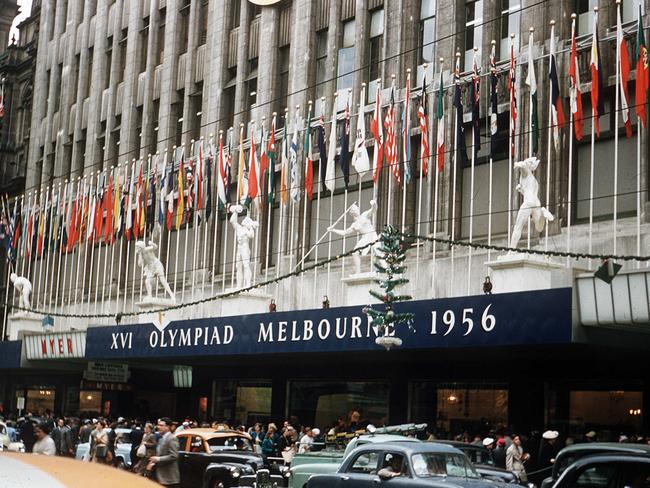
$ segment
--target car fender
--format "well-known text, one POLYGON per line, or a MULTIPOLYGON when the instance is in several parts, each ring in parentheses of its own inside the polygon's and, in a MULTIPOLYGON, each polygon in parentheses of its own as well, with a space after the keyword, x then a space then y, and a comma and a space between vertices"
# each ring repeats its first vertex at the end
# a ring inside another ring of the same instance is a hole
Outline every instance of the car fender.
POLYGON ((304 464, 290 469, 289 488, 303 488, 312 475, 328 474, 332 474, 336 473, 340 466, 340 463, 315 463, 313 464, 304 464))
POLYGON ((235 464, 229 463, 210 463, 206 468, 204 472, 203 479, 203 487, 210 487, 213 481, 216 479, 222 480, 228 483, 233 479, 232 472, 232 468, 239 467, 235 464))

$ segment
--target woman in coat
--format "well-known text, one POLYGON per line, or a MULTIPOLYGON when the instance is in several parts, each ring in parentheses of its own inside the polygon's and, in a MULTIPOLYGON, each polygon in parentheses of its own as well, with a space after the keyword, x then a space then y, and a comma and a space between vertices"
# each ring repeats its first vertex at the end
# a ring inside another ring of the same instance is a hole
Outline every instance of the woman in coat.
POLYGON ((152 423, 146 423, 144 430, 144 434, 141 443, 145 448, 145 456, 140 458, 134 469, 137 474, 146 475, 146 469, 151 457, 156 455, 157 440, 152 423))
POLYGON ((91 446, 90 453, 92 462, 105 463, 108 455, 108 448, 109 450, 108 442, 109 442, 107 433, 105 429, 106 425, 104 421, 98 420, 95 425, 95 429, 91 432, 91 446))

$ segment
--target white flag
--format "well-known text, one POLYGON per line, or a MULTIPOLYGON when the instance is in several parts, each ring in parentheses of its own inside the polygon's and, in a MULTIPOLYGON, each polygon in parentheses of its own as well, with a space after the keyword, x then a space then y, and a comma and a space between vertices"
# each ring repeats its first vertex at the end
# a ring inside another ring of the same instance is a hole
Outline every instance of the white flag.
POLYGON ((337 133, 336 129, 337 117, 337 108, 336 97, 333 104, 331 128, 326 171, 325 186, 332 194, 335 189, 335 161, 337 142, 337 133))
POLYGON ((359 174, 361 178, 364 176, 366 172, 370 170, 370 163, 365 141, 365 135, 366 131, 365 126, 365 87, 362 87, 360 104, 356 129, 356 137, 353 156, 352 157, 352 165, 359 174))

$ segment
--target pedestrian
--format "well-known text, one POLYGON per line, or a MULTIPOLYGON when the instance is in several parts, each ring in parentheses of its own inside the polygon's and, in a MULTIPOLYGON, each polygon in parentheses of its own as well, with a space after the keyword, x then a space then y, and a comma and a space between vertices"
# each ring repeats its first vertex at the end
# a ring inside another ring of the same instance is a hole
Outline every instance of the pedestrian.
POLYGON ((523 452, 523 449, 521 443, 521 439, 519 435, 512 435, 512 445, 506 450, 506 469, 513 472, 519 476, 521 482, 527 482, 527 476, 524 464, 529 458, 529 454, 523 452))
POLYGON ((83 427, 79 431, 79 443, 86 443, 90 442, 90 436, 93 430, 93 426, 90 419, 85 419, 83 423, 84 423, 83 427))
POLYGON ((137 452, 138 460, 133 471, 143 476, 147 475, 147 467, 152 457, 156 455, 157 441, 154 431, 154 426, 150 423, 145 423, 144 432, 141 442, 136 448, 137 452), (143 453, 143 457, 139 455, 143 453))
POLYGON ((493 458, 495 466, 502 469, 506 469, 506 440, 501 436, 496 442, 496 447, 492 453, 493 458))
POLYGON ((33 447, 36 441, 34 425, 32 421, 31 416, 27 416, 22 419, 22 423, 20 423, 19 428, 20 439, 21 439, 25 447, 25 451, 29 453, 33 451, 33 447))
POLYGON ((348 419, 348 426, 347 430, 350 434, 351 433, 355 432, 360 429, 360 414, 357 410, 353 410, 349 412, 348 419))
POLYGON ((108 436, 106 430, 106 424, 102 419, 96 421, 94 430, 92 431, 90 439, 91 444, 90 453, 90 458, 91 462, 106 463, 108 454, 108 436))
POLYGON ((137 456, 137 452, 138 448, 142 442, 144 434, 140 420, 137 418, 131 428, 129 436, 131 442, 130 457, 132 467, 135 467, 138 462, 140 458, 137 456))
POLYGON ((261 451, 264 456, 274 456, 276 449, 276 445, 273 440, 273 434, 271 430, 268 430, 264 439, 261 445, 261 451))
POLYGON ((72 437, 72 433, 70 427, 65 424, 64 418, 59 418, 51 436, 55 444, 57 455, 68 457, 74 457, 74 445, 72 437))
POLYGON ((556 431, 548 430, 542 434, 542 440, 538 456, 538 462, 537 469, 540 470, 550 468, 554 462, 557 454, 557 440, 560 434, 556 431))
POLYGON ((52 456, 56 455, 56 446, 53 440, 48 433, 48 429, 46 423, 40 423, 35 429, 35 435, 37 440, 33 446, 33 453, 36 454, 48 455, 52 456))
POLYGON ((262 423, 256 422, 251 433, 251 437, 253 442, 255 452, 261 452, 261 445, 265 437, 265 433, 262 428, 262 423))
POLYGON ((585 442, 589 443, 596 442, 597 440, 597 435, 595 431, 592 430, 585 434, 585 442))
POLYGON ((150 458, 150 462, 147 469, 151 470, 155 467, 155 473, 158 483, 164 486, 176 488, 180 488, 180 475, 178 463, 178 459, 179 443, 178 438, 171 433, 172 420, 166 417, 158 421, 157 427, 162 436, 157 446, 157 451, 156 455, 150 458))
POLYGON ((308 427, 306 429, 307 431, 300 440, 299 445, 298 454, 306 453, 311 451, 314 443, 314 439, 320 434, 320 430, 316 428, 313 429, 308 427))
POLYGON ((487 450, 487 459, 481 459, 479 463, 486 464, 494 464, 494 458, 493 456, 495 441, 492 437, 487 437, 483 439, 482 444, 487 450))

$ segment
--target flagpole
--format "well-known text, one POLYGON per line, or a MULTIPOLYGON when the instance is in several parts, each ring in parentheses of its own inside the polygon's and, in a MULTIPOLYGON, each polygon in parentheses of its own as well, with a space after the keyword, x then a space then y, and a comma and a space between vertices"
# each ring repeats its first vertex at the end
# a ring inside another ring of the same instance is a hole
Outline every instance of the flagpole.
MULTIPOLYGON (((144 175, 139 200, 140 209, 137 209, 138 215, 138 227, 142 229, 141 241, 146 245, 147 241, 146 237, 147 231, 146 219, 147 213, 147 189, 149 185, 149 179, 151 163, 151 156, 150 152, 147 157, 147 170, 142 172, 142 167, 146 163, 141 159, 141 171, 144 175)), ((138 281, 140 286, 139 295, 139 300, 142 301, 143 291, 144 268, 140 268, 138 281)), ((134 264, 134 273, 137 268, 134 264)), ((135 284, 135 273, 134 275, 134 286, 135 284)))
MULTIPOLYGON (((392 190, 393 180, 394 176, 390 174, 394 171, 391 161, 388 161, 389 169, 388 183, 388 187, 387 200, 387 225, 391 225, 391 213, 393 201, 393 195, 392 197, 393 188, 392 190)), ((394 94, 396 74, 391 74, 392 82, 392 90, 394 94)), ((393 120, 392 122, 394 126, 394 111, 393 114, 393 120)), ((394 103, 392 108, 388 110, 394 110, 394 103)))
MULTIPOLYGON (((300 286, 299 307, 304 307, 303 301, 304 281, 305 275, 304 270, 305 248, 306 233, 307 207, 308 196, 305 186, 305 194, 303 200, 303 218, 302 231, 301 248, 302 256, 301 279, 300 286)), ((309 141, 311 128, 312 101, 308 100, 308 113, 305 126, 305 141, 309 141)), ((304 149, 305 154, 303 156, 305 160, 304 173, 303 179, 306 186, 307 180, 308 162, 311 157, 311 146, 305 146, 304 149)), ((313 183, 313 177, 312 179, 312 185, 313 183)))
MULTIPOLYGON (((473 222, 474 200, 475 163, 476 154, 478 150, 476 146, 476 126, 473 121, 472 126, 472 151, 470 177, 470 201, 469 224, 469 243, 473 243, 473 222)), ((466 295, 470 296, 471 284, 471 274, 473 249, 470 245, 468 248, 467 289, 466 295)), ((476 58, 478 47, 474 46, 473 51, 473 77, 478 77, 478 70, 476 64, 476 58)), ((474 85, 474 97, 478 97, 480 92, 477 92, 477 83, 473 78, 472 82, 474 85)), ((472 102, 472 106, 473 106, 479 103, 475 98, 472 102)))
MULTIPOLYGON (((103 241, 101 233, 94 235, 94 241, 99 240, 98 252, 97 269, 99 275, 99 269, 101 265, 101 258, 103 245, 103 241)), ((104 183, 104 190, 102 196, 101 202, 97 203, 101 205, 101 209, 99 213, 100 220, 103 224, 104 220, 104 214, 103 202, 105 197, 106 191, 106 187, 104 183)), ((97 279, 96 281, 95 292, 95 296, 94 313, 97 314, 99 293, 99 284, 97 279)), ((104 271, 102 277, 102 288, 104 288, 106 273, 106 252, 104 252, 104 271)), ((99 226, 103 229, 103 225, 99 226)), ((112 172, 113 167, 111 167, 112 172)))
MULTIPOLYGON (((416 232, 418 236, 421 235, 422 199, 423 175, 423 165, 425 165, 423 147, 423 142, 421 141, 420 147, 419 170, 418 193, 418 199, 417 222, 416 232)), ((416 290, 419 283, 420 248, 420 244, 419 239, 416 245, 416 263, 415 282, 411 290, 416 290)), ((426 83, 423 83, 421 98, 422 102, 420 102, 424 105, 426 87, 426 83)), ((427 63, 423 63, 423 68, 424 76, 426 80, 427 63)), ((424 134, 421 130, 421 139, 428 137, 428 133, 424 134)))
MULTIPOLYGON (((509 133, 508 139, 509 143, 508 152, 508 190, 507 213, 507 242, 510 247, 512 227, 512 190, 513 168, 513 159, 516 142, 514 131, 516 129, 513 125, 513 107, 516 102, 515 93, 515 84, 513 81, 513 76, 516 76, 514 64, 514 44, 515 34, 511 32, 510 37, 511 56, 509 80, 510 90, 510 98, 509 133)), ((516 117, 516 112, 514 112, 514 116, 516 117)))
MULTIPOLYGON (((490 147, 489 166, 488 199, 488 245, 491 246, 492 238, 492 223, 493 177, 493 165, 492 142, 490 147)), ((486 125, 488 130, 492 138, 491 118, 493 114, 496 120, 497 114, 490 113, 492 90, 491 81, 490 84, 490 97, 486 97, 486 113, 490 115, 486 119, 486 125)), ((491 40, 491 53, 490 68, 491 76, 496 77, 496 40, 491 40)), ((487 254, 487 262, 491 262, 491 249, 488 247, 487 254)), ((490 269, 488 265, 486 273, 490 275, 490 269)))
MULTIPOLYGON (((435 240, 437 233, 438 208, 439 192, 439 170, 440 164, 438 150, 438 140, 437 136, 439 128, 440 127, 436 126, 436 151, 435 166, 433 170, 435 174, 434 183, 433 221, 432 232, 433 237, 435 240)), ((432 246, 432 263, 431 286, 431 297, 435 299, 435 282, 437 263, 437 242, 433 239, 432 246)), ((439 61, 440 65, 440 84, 439 88, 440 92, 440 97, 439 102, 442 101, 443 79, 444 58, 440 57, 439 61)), ((442 120, 439 120, 436 114, 436 121, 437 125, 442 123, 444 129, 444 110, 442 113, 442 120)))
MULTIPOLYGON (((178 261, 180 242, 180 229, 182 224, 182 220, 183 216, 181 216, 180 225, 176 226, 176 220, 178 220, 178 215, 176 215, 174 221, 172 225, 177 227, 176 230, 176 248, 174 264, 174 285, 173 292, 175 297, 177 290, 178 272, 178 261)), ((183 165, 184 153, 184 146, 182 145, 180 146, 181 152, 181 156, 179 160, 179 167, 178 172, 185 171, 180 169, 183 165)), ((178 191, 178 198, 184 200, 184 188, 182 190, 179 186, 178 191)), ((174 164, 176 159, 177 148, 178 147, 174 146, 174 162, 171 164, 174 164)), ((174 213, 178 214, 178 207, 174 213)), ((186 175, 182 174, 183 178, 186 175)), ((184 181, 182 186, 184 187, 184 181)), ((184 204, 183 207, 184 210, 184 204)))
MULTIPOLYGON (((226 202, 224 202, 224 231, 222 269, 222 291, 225 291, 226 287, 226 268, 228 241, 228 206, 226 202)), ((228 148, 229 152, 228 158, 232 161, 232 139, 234 131, 234 127, 229 129, 230 139, 230 143, 228 148)), ((222 137, 223 131, 220 131, 220 138, 222 137)), ((220 166, 222 163, 226 164, 224 159, 224 161, 220 161, 220 166)))
MULTIPOLYGON (((52 276, 50 276, 50 262, 54 268, 56 261, 55 251, 51 249, 52 243, 54 223, 54 187, 52 187, 52 196, 50 208, 50 216, 48 228, 47 253, 46 267, 45 280, 46 288, 43 295, 43 309, 47 309, 48 298, 45 293, 49 290, 50 292, 49 303, 51 303, 52 292, 51 280, 53 277, 54 271, 52 268, 52 276), (50 261, 53 256, 54 260, 50 261)), ((56 217, 58 220, 58 207, 61 194, 61 182, 59 182, 58 186, 57 201, 56 199, 57 208, 56 217)), ((45 242, 44 244, 44 250, 46 249, 45 242)))
MULTIPOLYGON (((124 296, 123 309, 126 310, 126 304, 128 296, 128 287, 129 265, 130 252, 131 234, 133 226, 132 215, 132 191, 133 181, 135 177, 135 171, 136 161, 134 157, 132 160, 131 171, 128 188, 128 195, 125 216, 125 231, 123 232, 124 238, 127 238, 127 246, 124 279, 125 277, 124 290, 124 296), (129 231, 127 236, 127 230, 129 231)), ((134 257, 134 268, 136 265, 136 261, 134 257)))
POLYGON ((47 215, 50 197, 51 187, 45 189, 45 206, 41 205, 39 225, 39 234, 37 238, 37 256, 39 261, 38 280, 39 287, 36 296, 36 304, 35 309, 38 309, 40 305, 40 301, 41 291, 43 291, 43 301, 45 298, 45 290, 42 290, 42 280, 44 263, 45 241, 45 226, 47 225, 48 221, 47 215), (38 244, 40 238, 40 252, 38 252, 39 245, 38 244), (40 228, 44 229, 42 235, 40 229, 40 228))
POLYGON ((25 267, 27 258, 26 250, 27 246, 29 220, 31 212, 31 190, 27 195, 27 207, 25 207, 25 196, 24 192, 22 196, 21 207, 21 215, 23 231, 22 234, 22 241, 20 245, 20 254, 22 255, 22 259, 20 272, 20 276, 24 276, 25 267))
MULTIPOLYGON (((641 256, 641 136, 643 125, 640 120, 637 120, 637 211, 636 234, 636 255, 641 256)), ((637 260, 636 265, 638 270, 641 266, 641 262, 637 260)))
MULTIPOLYGON (((124 185, 118 190, 118 201, 119 211, 117 216, 118 228, 114 229, 115 233, 115 239, 120 238, 120 241, 118 255, 118 272, 116 284, 116 301, 115 308, 119 313, 121 275, 122 265, 122 254, 124 239, 124 223, 122 222, 123 210, 123 203, 122 198, 124 185), (120 237, 120 227, 122 230, 122 234, 120 237)), ((111 257, 111 285, 109 288, 109 292, 108 301, 111 302, 112 290, 112 283, 114 259, 114 253, 116 245, 114 241, 111 257)), ((127 180, 126 176, 128 169, 128 161, 124 161, 124 184, 127 180)), ((118 164, 118 169, 117 173, 119 178, 120 169, 118 164)))
MULTIPOLYGON (((351 121, 350 120, 350 112, 349 108, 352 100, 352 89, 348 88, 346 107, 346 112, 343 130, 345 136, 346 126, 349 131, 351 121)), ((345 173, 344 175, 344 208, 348 208, 348 185, 345 179, 345 173)), ((345 257, 341 257, 341 273, 342 277, 345 277, 345 273, 346 261, 345 257)), ((346 253, 346 234, 343 234, 342 245, 342 253, 346 253)), ((347 228, 347 211, 344 215, 344 228, 347 228)), ((341 141, 341 146, 340 163, 343 157, 343 145, 341 141)), ((347 173, 349 178, 349 171, 350 161, 348 161, 347 173)), ((348 136, 348 151, 349 149, 349 133, 348 136)), ((350 154, 346 154, 345 157, 348 158, 350 154)))
MULTIPOLYGON (((37 194, 38 195, 42 195, 42 189, 34 191, 34 198, 33 205, 30 211, 31 228, 29 234, 29 241, 26 249, 29 254, 27 265, 27 273, 26 277, 32 282, 35 281, 31 278, 32 264, 35 260, 34 253, 34 248, 33 244, 34 238, 35 212, 37 205, 38 205, 36 201, 40 202, 40 196, 39 196, 37 201, 37 194)), ((34 269, 36 265, 34 262, 34 269)))
MULTIPOLYGON (((529 157, 533 157, 533 138, 537 135, 533 133, 533 94, 536 94, 536 76, 534 72, 534 61, 532 55, 532 50, 534 31, 534 27, 529 27, 529 67, 528 76, 532 83, 531 71, 532 69, 532 74, 535 78, 535 83, 534 92, 532 86, 529 86, 529 125, 528 127, 529 157)), ((531 217, 529 216, 527 220, 527 249, 530 249, 531 239, 531 217)))
POLYGON ((203 177, 203 162, 202 151, 203 137, 200 137, 199 141, 193 141, 191 144, 192 157, 194 157, 195 151, 195 142, 200 142, 199 154, 194 167, 194 175, 193 185, 195 190, 193 203, 194 207, 194 239, 192 251, 191 288, 191 300, 194 301, 195 295, 195 276, 197 271, 198 255, 197 257, 199 245, 197 243, 197 239, 199 234, 198 229, 200 219, 199 212, 204 211, 204 207, 199 207, 199 191, 202 197, 202 189, 201 185, 203 177))
MULTIPOLYGON (((590 158, 590 185, 589 208, 588 242, 588 253, 592 255, 593 243, 593 212, 594 190, 594 168, 595 146, 595 127, 597 115, 597 108, 592 105, 591 137, 590 158)), ((597 26, 598 6, 594 6, 594 30, 597 26)), ((590 257, 588 261, 589 269, 592 265, 592 260, 590 257)))
POLYGON ((68 236, 68 240, 72 239, 72 243, 68 247, 71 252, 75 252, 76 256, 71 259, 70 279, 72 282, 73 270, 75 273, 75 281, 70 283, 68 301, 67 305, 69 307, 72 300, 72 290, 74 286, 74 304, 77 305, 77 294, 79 279, 80 257, 81 250, 80 245, 77 241, 76 237, 80 230, 80 219, 78 216, 82 216, 83 203, 86 181, 86 177, 84 174, 82 183, 82 178, 80 175, 77 179, 77 189, 74 203, 75 209, 75 214, 71 216, 71 220, 70 224, 73 229, 73 236, 68 236), (80 198, 82 203, 80 210, 79 206, 80 198))
MULTIPOLYGON (((320 216, 321 190, 324 183, 322 180, 322 165, 326 163, 321 156, 319 151, 319 175, 317 189, 318 187, 317 198, 316 227, 317 231, 316 234, 318 235, 320 227, 320 216)), ((314 292, 313 299, 314 297, 314 307, 318 304, 317 294, 318 286, 317 288, 318 267, 314 266, 314 284, 313 288, 314 292)), ((321 97, 321 123, 324 119, 325 105, 325 97, 321 97)), ((314 262, 316 265, 318 262, 319 241, 317 241, 315 245, 314 262)), ((324 134, 324 126, 323 128, 323 136, 324 134)))
MULTIPOLYGON (((401 224, 402 233, 406 233, 406 196, 407 190, 406 171, 406 167, 411 162, 406 159, 406 155, 404 149, 406 142, 402 140, 404 162, 403 163, 404 167, 402 187, 402 201, 401 224)), ((410 124, 408 119, 410 115, 408 112, 404 114, 404 119, 402 120, 403 132, 402 138, 406 137, 410 139, 410 124), (405 125, 407 129, 403 129, 405 125)), ((407 84, 406 97, 404 104, 409 108, 410 101, 408 98, 410 95, 410 78, 411 70, 410 67, 407 71, 407 84)), ((408 141, 409 145, 410 141, 408 141)))
MULTIPOLYGON (((48 249, 51 243, 51 233, 53 216, 54 198, 56 191, 53 184, 48 191, 49 203, 49 211, 46 204, 46 210, 50 216, 45 221, 45 226, 43 238, 42 255, 41 259, 45 261, 45 275, 43 285, 42 307, 45 311, 47 300, 46 292, 50 288, 48 287, 49 277, 50 259, 52 252, 48 249), (47 257, 45 257, 45 253, 47 253, 47 257)), ((5 208, 5 215, 8 216, 7 210, 5 208)))
MULTIPOLYGON (((265 256, 265 281, 268 281, 269 267, 270 245, 271 241, 270 237, 271 233, 272 209, 271 195, 274 189, 270 187, 270 184, 273 180, 271 175, 275 173, 275 158, 271 158, 267 172, 266 184, 264 185, 266 189, 266 199, 267 221, 266 237, 265 256)), ((266 140, 267 145, 261 149, 264 151, 268 151, 269 141, 272 136, 274 141, 275 124, 277 113, 273 112, 271 121, 271 125, 269 133, 269 140, 266 140)))
MULTIPOLYGON (((459 142, 458 135, 458 126, 463 122, 458 120, 458 110, 454 110, 454 128, 455 138, 454 161, 452 189, 452 208, 451 231, 451 240, 455 241, 456 198, 458 146, 459 142)), ((455 247, 452 243, 451 248, 451 268, 450 291, 449 296, 454 296, 455 268, 455 247)), ((461 52, 456 52, 456 62, 458 67, 460 60, 461 52)), ((456 78, 455 83, 460 84, 460 79, 456 78)))
MULTIPOLYGON (((214 205, 213 244, 213 251, 211 255, 211 269, 210 280, 211 290, 210 295, 214 297, 215 275, 217 259, 217 242, 219 215, 219 195, 217 190, 214 193, 216 205, 214 205)), ((217 183, 216 188, 218 188, 220 176, 220 169, 221 161, 219 157, 216 153, 216 145, 214 142, 214 134, 210 134, 210 139, 209 143, 211 158, 211 173, 214 179, 217 183)), ((208 225, 205 227, 204 232, 204 254, 207 253, 208 225)), ((219 132, 220 138, 222 138, 223 131, 219 132)), ((209 189, 212 193, 212 184, 209 189)))
MULTIPOLYGON (((134 260, 132 270, 131 304, 131 310, 135 310, 135 305, 136 275, 138 271, 137 258, 137 249, 135 249, 135 244, 137 244, 138 240, 136 236, 136 229, 139 236, 140 218, 140 207, 142 200, 142 187, 138 192, 139 175, 136 181, 135 196, 135 214, 136 218, 133 219, 133 225, 132 229, 134 244, 134 251, 133 256, 134 260)), ((135 162, 136 167, 134 175, 142 174, 142 167, 144 163, 142 154, 137 162, 135 162), (139 161, 139 170, 137 167, 139 161)), ((141 284, 141 280, 139 280, 141 284)))
POLYGON ((90 268, 88 282, 87 310, 90 311, 91 292, 91 288, 93 284, 94 266, 94 262, 95 246, 94 239, 96 238, 95 233, 95 223, 94 218, 96 217, 97 193, 99 189, 101 172, 98 169, 96 179, 96 183, 94 199, 93 217, 93 224, 92 229, 88 226, 89 235, 87 240, 91 248, 91 253, 90 268))
MULTIPOLYGON (((617 219, 618 197, 618 152, 619 132, 618 128, 619 116, 620 97, 621 77, 621 50, 620 41, 617 34, 616 51, 616 75, 615 101, 614 146, 614 168, 613 223, 613 254, 616 255, 617 251, 617 219)), ((621 0, 616 0, 617 16, 617 20, 620 21, 620 8, 621 0)), ((617 22, 617 26, 620 27, 620 22, 617 22)))
POLYGON ((107 223, 110 226, 109 231, 109 242, 111 247, 110 264, 109 273, 107 277, 108 285, 108 298, 106 302, 104 300, 104 290, 102 290, 102 301, 105 305, 111 301, 114 266, 114 261, 116 244, 115 227, 114 223, 116 218, 119 219, 119 215, 116 215, 114 211, 116 202, 115 198, 115 194, 118 193, 118 203, 120 193, 118 190, 118 181, 120 169, 120 165, 118 161, 118 165, 112 172, 113 180, 114 184, 112 201, 113 207, 113 213, 111 221, 107 223))
MULTIPOLYGON (((205 197, 205 211, 204 213, 205 217, 203 237, 202 268, 202 277, 201 294, 205 299, 205 283, 209 268, 209 260, 207 255, 208 249, 207 244, 209 225, 207 194, 205 197)), ((209 134, 208 146, 210 149, 210 157, 208 161, 204 156, 204 162, 207 162, 208 165, 212 165, 214 158, 212 151, 213 134, 209 134)), ((212 187, 211 183, 212 177, 206 184, 211 196, 212 194, 212 187)), ((212 175, 212 167, 210 167, 210 175, 212 175)), ((210 208, 210 215, 212 215, 212 211, 210 208)), ((214 218, 216 219, 216 214, 214 218)))
MULTIPOLYGON (((22 242, 16 244, 16 251, 17 257, 16 266, 13 268, 18 275, 18 258, 21 258, 21 270, 20 275, 22 276, 24 269, 25 259, 24 248, 25 236, 26 238, 25 229, 25 193, 23 193, 21 197, 20 210, 21 208, 21 238, 22 242)), ((16 293, 15 287, 12 294, 12 304, 15 299, 16 293)), ((4 334, 1 339, 4 340, 4 334)))
MULTIPOLYGON (((552 84, 549 77, 548 111, 547 144, 546 182, 546 208, 550 210, 550 195, 551 173, 551 141, 553 136, 552 132, 553 128, 552 107, 552 84)), ((551 29, 550 40, 549 73, 551 72, 551 65, 553 57, 555 54, 555 20, 551 20, 550 23, 551 29)), ((547 222, 545 226, 544 235, 544 251, 548 251, 548 245, 549 223, 547 222)))
MULTIPOLYGON (((245 165, 244 152, 244 128, 245 124, 241 121, 240 125, 239 148, 238 173, 237 190, 237 204, 238 204, 243 206, 241 201, 243 188, 243 177, 239 177, 244 174, 245 168, 241 165, 245 165)), ((231 288, 234 288, 235 284, 236 260, 237 237, 236 232, 234 232, 233 239, 231 278, 231 288)))
MULTIPOLYGON (((255 174, 257 189, 257 195, 252 200, 251 205, 251 209, 254 209, 258 224, 261 224, 262 213, 261 211, 261 203, 263 191, 261 186, 262 182, 260 179, 260 170, 259 161, 257 157, 257 147, 255 147, 255 157, 251 159, 252 164, 255 165, 255 174)), ((259 264, 259 255, 260 235, 259 226, 254 233, 253 259, 252 282, 255 285, 257 278, 257 271, 259 264)), ((252 121, 251 130, 251 153, 253 150, 253 146, 255 135, 255 121, 252 121)), ((264 150, 262 137, 260 144, 261 149, 264 150)), ((264 121, 263 119, 261 130, 263 137, 263 127, 264 121)))
MULTIPOLYGON (((55 288, 55 293, 50 293, 48 307, 52 311, 52 301, 54 296, 58 297, 60 285, 61 251, 60 253, 61 245, 61 240, 62 222, 59 226, 59 221, 63 222, 59 215, 61 208, 62 199, 61 194, 61 183, 60 181, 57 200, 57 235, 53 242, 54 247, 51 251, 53 254, 53 261, 52 266, 57 268, 56 285, 54 282, 54 269, 52 269, 52 273, 48 288, 51 290, 55 288), (56 255, 57 239, 59 242, 59 260, 56 259, 56 255)), ((67 179, 65 183, 63 195, 63 199, 65 199, 65 195, 67 191, 67 179)), ((13 227, 15 228, 15 219, 13 227)))
MULTIPOLYGON (((292 195, 296 189, 294 187, 297 182, 293 180, 293 170, 290 156, 290 163, 289 172, 291 184, 290 193, 291 204, 290 221, 290 236, 288 240, 288 249, 290 253, 289 258, 289 269, 293 269, 293 262, 295 255, 295 250, 293 246, 295 233, 296 207, 296 203, 292 195)), ((293 150, 293 138, 297 139, 299 120, 299 112, 300 106, 296 104, 296 114, 294 124, 294 134, 292 137, 291 150, 293 150)), ((297 146, 294 152, 296 156, 296 164, 297 166, 297 146)), ((297 188, 298 193, 301 188, 297 188)), ((290 287, 293 282, 293 280, 291 280, 290 287)), ((296 166, 296 171, 299 169, 296 166)))
MULTIPOLYGON (((108 247, 108 243, 104 247, 104 266, 102 280, 102 295, 101 300, 105 308, 105 301, 106 281, 109 280, 109 287, 110 285, 110 280, 112 275, 107 275, 108 267, 108 256, 109 252, 108 247)), ((109 212, 106 208, 106 217, 103 221, 103 234, 105 235, 109 233, 109 241, 112 249, 112 234, 113 226, 112 217, 110 223, 108 220, 109 212)), ((111 182, 114 180, 115 167, 111 165, 110 172, 110 178, 111 182)), ((111 183, 110 188, 105 191, 111 190, 111 203, 114 208, 114 203, 112 200, 114 194, 114 190, 111 183)), ((100 235, 99 237, 100 241, 100 250, 103 240, 105 243, 105 238, 100 235)), ((96 296, 96 302, 98 301, 97 294, 96 296)))
MULTIPOLYGON (((184 211, 183 220, 185 220, 184 230, 185 230, 184 254, 183 259, 183 272, 181 275, 182 282, 181 299, 181 303, 184 302, 185 291, 187 279, 186 280, 187 267, 187 258, 189 241, 189 219, 186 217, 187 213, 187 209, 185 209, 185 204, 189 198, 185 200, 183 207, 184 211)), ((193 150, 194 140, 192 139, 190 143, 190 162, 193 156, 192 152, 193 150)), ((195 201, 192 201, 192 210, 196 216, 197 209, 195 201)), ((187 181, 187 175, 185 170, 183 175, 184 179, 184 191, 187 181)), ((187 185, 188 198, 190 197, 192 192, 190 185, 187 185)), ((196 172, 193 166, 192 169, 194 173, 192 177, 196 178, 196 172)), ((183 144, 183 153, 184 155, 185 144, 183 144)), ((183 162, 184 164, 184 157, 183 162)))
MULTIPOLYGON (((330 164, 335 165, 336 145, 336 138, 335 127, 337 116, 337 103, 338 93, 335 92, 333 102, 332 118, 330 136, 330 144, 327 165, 328 163, 328 174, 330 164), (334 139, 334 143, 332 143, 332 139, 334 139)), ((326 293, 329 297, 330 293, 331 255, 332 249, 332 233, 330 232, 328 236, 328 262, 327 266, 326 293)), ((333 205, 334 195, 335 177, 332 183, 332 187, 330 190, 330 195, 329 224, 328 229, 333 225, 333 205)))

